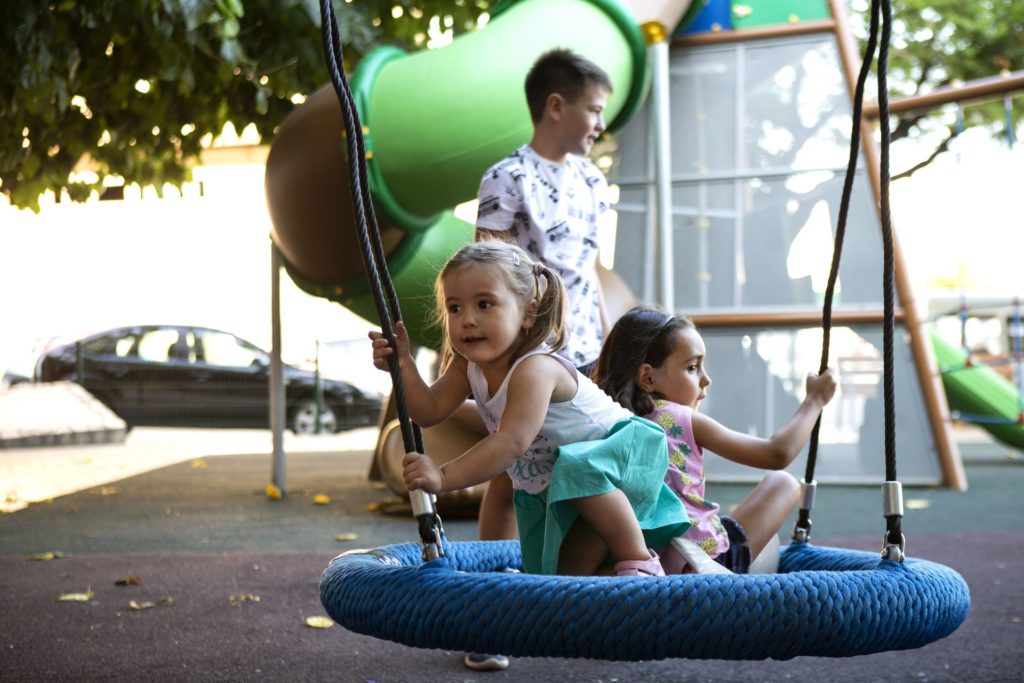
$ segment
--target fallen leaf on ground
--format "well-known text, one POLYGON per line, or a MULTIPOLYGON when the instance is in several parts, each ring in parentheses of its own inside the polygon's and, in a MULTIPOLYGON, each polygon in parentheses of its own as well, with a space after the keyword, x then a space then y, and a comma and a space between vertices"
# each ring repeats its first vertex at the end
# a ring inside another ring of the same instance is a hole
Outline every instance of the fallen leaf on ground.
POLYGON ((233 606, 239 607, 243 602, 260 602, 260 596, 250 593, 246 593, 238 595, 229 595, 229 603, 233 606))
POLYGON ((130 585, 138 585, 142 583, 141 577, 134 575, 129 575, 115 580, 115 585, 121 586, 130 585))
POLYGON ((313 500, 314 504, 319 505, 328 505, 331 501, 330 497, 325 494, 319 493, 314 496, 313 500))
POLYGON ((66 593, 59 596, 58 601, 63 602, 87 602, 94 597, 94 592, 88 587, 85 592, 77 593, 66 593))
POLYGON ((306 617, 305 623, 307 627, 319 629, 326 629, 334 626, 334 622, 330 618, 321 616, 306 617))
POLYGON ((393 496, 373 502, 367 504, 366 509, 372 512, 381 510, 399 504, 407 503, 407 501, 393 496))
POLYGON ((207 461, 203 459, 196 459, 192 461, 191 466, 196 469, 207 469, 208 465, 207 461))
POLYGON ((60 559, 64 557, 63 553, 59 551, 53 551, 51 552, 38 553, 27 557, 26 559, 30 561, 48 561, 56 559, 60 559))
POLYGON ((355 533, 348 532, 346 533, 341 533, 336 535, 335 540, 343 542, 344 541, 352 541, 357 539, 358 535, 355 533))
POLYGON ((275 500, 280 500, 282 497, 282 492, 280 488, 276 485, 270 482, 265 488, 265 493, 268 498, 275 500))
POLYGON ((164 596, 155 601, 147 601, 131 600, 129 603, 129 608, 133 610, 143 610, 153 608, 159 606, 170 605, 175 601, 169 596, 164 596))
POLYGON ((120 493, 119 488, 112 486, 102 487, 98 490, 99 495, 106 496, 116 495, 120 493))

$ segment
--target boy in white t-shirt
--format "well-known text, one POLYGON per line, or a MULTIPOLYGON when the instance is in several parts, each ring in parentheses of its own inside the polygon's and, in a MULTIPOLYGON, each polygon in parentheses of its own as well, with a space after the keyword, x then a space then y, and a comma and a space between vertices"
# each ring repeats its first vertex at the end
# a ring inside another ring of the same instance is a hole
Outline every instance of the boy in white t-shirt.
MULTIPOLYGON (((534 130, 531 141, 491 167, 483 176, 478 194, 477 239, 498 239, 516 243, 534 258, 558 272, 568 292, 568 346, 561 352, 581 372, 588 376, 600 353, 603 339, 610 326, 597 275, 598 229, 608 210, 607 183, 601 171, 585 157, 605 128, 603 111, 612 88, 610 77, 598 65, 566 49, 553 49, 539 56, 526 77, 525 90, 534 130)), ((512 482, 505 473, 490 482, 479 512, 480 540, 510 539, 516 537, 516 521, 512 501, 512 482)), ((503 655, 466 654, 465 664, 472 669, 504 669, 509 663, 503 655)))

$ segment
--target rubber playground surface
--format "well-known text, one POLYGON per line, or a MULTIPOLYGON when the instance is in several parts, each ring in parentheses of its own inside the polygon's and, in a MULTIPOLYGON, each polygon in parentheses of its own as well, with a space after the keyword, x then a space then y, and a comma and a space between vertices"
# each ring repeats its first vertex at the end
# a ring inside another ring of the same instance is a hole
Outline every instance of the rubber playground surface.
MULTIPOLYGON (((518 658, 503 672, 474 672, 462 667, 461 653, 416 649, 348 632, 340 626, 313 629, 306 620, 324 615, 317 592, 320 574, 334 555, 349 549, 415 541, 415 528, 401 505, 389 505, 390 493, 366 479, 370 447, 289 453, 285 497, 275 502, 264 494, 271 467, 270 456, 257 450, 233 453, 219 445, 205 455, 190 450, 152 470, 110 478, 0 516, 0 670, 4 681, 401 681, 781 681, 1016 681, 1024 679, 1024 582, 1020 570, 1024 556, 1024 464, 998 445, 982 446, 966 459, 969 492, 906 488, 907 554, 945 564, 961 573, 971 588, 972 608, 967 620, 951 637, 916 650, 847 658, 799 658, 787 661, 699 661, 611 662, 591 660, 518 658), (325 505, 314 502, 318 493, 330 499, 325 505)), ((878 487, 819 487, 813 518, 816 545, 878 550, 883 526, 878 487)), ((75 462, 103 465, 105 459, 146 458, 155 437, 136 429, 124 444, 73 447, 75 462)), ((27 460, 44 467, 53 449, 0 449, 0 473, 16 484, 27 460)), ((475 521, 449 514, 444 523, 450 540, 474 540, 475 521)), ((727 507, 741 499, 746 487, 712 484, 715 496, 727 507)), ((364 430, 363 442, 372 444, 372 430, 364 430)), ((161 439, 173 429, 154 432, 161 439)))

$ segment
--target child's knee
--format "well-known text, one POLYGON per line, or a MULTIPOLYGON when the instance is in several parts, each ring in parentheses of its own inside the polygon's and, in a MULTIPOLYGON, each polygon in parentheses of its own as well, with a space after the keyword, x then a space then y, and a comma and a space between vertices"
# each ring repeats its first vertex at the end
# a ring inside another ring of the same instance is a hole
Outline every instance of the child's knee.
POLYGON ((794 501, 794 505, 798 501, 801 490, 801 485, 799 481, 786 471, 771 471, 766 474, 763 480, 766 486, 776 495, 785 497, 794 501))

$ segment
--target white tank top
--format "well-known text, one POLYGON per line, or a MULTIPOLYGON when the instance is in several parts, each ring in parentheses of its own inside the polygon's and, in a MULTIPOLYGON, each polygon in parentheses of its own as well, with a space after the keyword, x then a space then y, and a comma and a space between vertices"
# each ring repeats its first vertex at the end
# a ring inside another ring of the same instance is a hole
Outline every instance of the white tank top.
POLYGON ((493 396, 489 395, 486 379, 478 366, 470 361, 467 366, 467 376, 478 410, 491 433, 496 432, 506 405, 509 380, 519 364, 532 355, 541 354, 549 355, 559 361, 577 381, 577 391, 569 401, 550 403, 541 430, 529 448, 507 471, 513 482, 514 487, 534 494, 544 490, 548 485, 558 446, 571 443, 603 439, 615 424, 632 417, 632 413, 615 402, 588 378, 578 373, 570 361, 556 355, 546 346, 541 346, 525 354, 514 363, 493 396))

